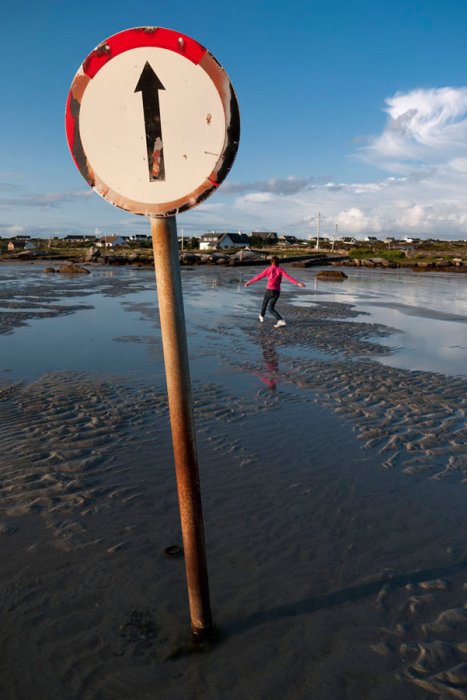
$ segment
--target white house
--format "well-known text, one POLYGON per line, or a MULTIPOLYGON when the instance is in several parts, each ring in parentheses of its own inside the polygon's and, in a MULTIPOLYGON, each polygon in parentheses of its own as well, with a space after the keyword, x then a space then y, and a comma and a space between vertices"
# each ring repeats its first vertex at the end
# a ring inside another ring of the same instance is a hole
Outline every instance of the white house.
POLYGON ((99 247, 110 248, 127 245, 125 240, 122 237, 113 235, 115 236, 104 236, 99 239, 95 244, 99 247))
POLYGON ((374 236, 366 236, 364 239, 365 242, 369 242, 373 243, 378 242, 378 238, 374 236))
POLYGON ((240 233, 221 233, 211 232, 206 234, 202 234, 200 237, 200 245, 199 243, 200 250, 236 248, 243 248, 249 245, 249 239, 248 235, 240 233))

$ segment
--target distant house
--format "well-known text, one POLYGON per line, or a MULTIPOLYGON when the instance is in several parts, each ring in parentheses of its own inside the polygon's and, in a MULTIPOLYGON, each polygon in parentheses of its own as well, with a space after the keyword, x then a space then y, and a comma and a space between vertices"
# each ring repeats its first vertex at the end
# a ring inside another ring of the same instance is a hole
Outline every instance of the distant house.
POLYGON ((308 245, 311 243, 317 244, 319 240, 319 243, 322 244, 326 243, 326 244, 330 242, 328 237, 323 236, 319 236, 319 239, 315 236, 313 236, 308 239, 307 243, 308 245))
POLYGON ((95 235, 75 235, 71 234, 64 237, 63 240, 69 242, 88 242, 97 240, 95 235))
POLYGON ((132 234, 127 237, 129 241, 138 242, 148 241, 152 238, 149 235, 145 234, 132 234))
POLYGON ((374 236, 366 236, 364 239, 365 242, 368 242, 373 243, 378 242, 378 238, 374 236))
POLYGON ((280 235, 278 239, 279 243, 282 244, 291 245, 299 243, 299 239, 296 236, 292 235, 280 235))
POLYGON ((33 251, 37 249, 37 245, 30 240, 25 242, 23 241, 18 241, 13 239, 8 242, 7 247, 7 252, 24 251, 33 251))
POLYGON ((223 233, 217 233, 213 231, 208 233, 200 235, 200 250, 207 250, 216 248, 220 240, 225 234, 223 233))
POLYGON ((358 241, 353 237, 342 237, 339 241, 345 245, 353 245, 358 241))
POLYGON ((206 234, 202 234, 200 238, 200 245, 199 243, 200 250, 236 248, 242 248, 248 246, 250 242, 248 235, 240 233, 221 233, 211 232, 206 234))
POLYGON ((29 241, 31 238, 31 236, 27 235, 18 235, 11 238, 12 241, 23 242, 29 241))
POLYGON ((278 236, 276 232, 254 231, 252 231, 251 236, 253 238, 260 239, 266 243, 271 244, 276 244, 278 241, 278 236))
POLYGON ((224 248, 234 247, 243 248, 250 244, 250 237, 246 234, 238 232, 240 233, 226 233, 224 237, 219 241, 219 247, 224 248))
POLYGON ((114 236, 104 236, 99 239, 96 243, 97 247, 113 248, 115 247, 127 245, 126 241, 122 237, 113 235, 114 236))
POLYGON ((410 237, 405 237, 404 240, 405 243, 418 243, 420 242, 420 238, 410 237))

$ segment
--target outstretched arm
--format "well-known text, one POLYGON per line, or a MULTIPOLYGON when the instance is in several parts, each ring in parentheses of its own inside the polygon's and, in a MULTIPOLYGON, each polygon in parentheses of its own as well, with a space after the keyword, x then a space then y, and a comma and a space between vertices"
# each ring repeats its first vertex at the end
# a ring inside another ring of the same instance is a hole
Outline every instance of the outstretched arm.
POLYGON ((288 274, 285 269, 282 268, 281 267, 283 276, 285 277, 291 282, 299 286, 300 287, 305 287, 305 284, 295 279, 288 274))
POLYGON ((244 286, 246 287, 255 282, 267 276, 267 267, 265 270, 246 282, 244 286))

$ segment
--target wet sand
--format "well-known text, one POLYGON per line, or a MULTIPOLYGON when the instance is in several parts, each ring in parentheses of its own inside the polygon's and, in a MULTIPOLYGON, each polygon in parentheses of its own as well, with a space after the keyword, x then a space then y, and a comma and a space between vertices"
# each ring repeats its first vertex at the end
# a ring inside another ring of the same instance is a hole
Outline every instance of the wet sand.
MULTIPOLYGON (((213 611, 220 637, 210 648, 195 649, 190 643, 183 559, 166 557, 165 547, 181 543, 158 322, 150 273, 121 271, 107 277, 97 271, 82 281, 53 281, 35 274, 11 280, 1 293, 0 324, 6 351, 0 365, 0 496, 1 590, 0 696, 6 700, 181 698, 379 699, 467 698, 467 560, 465 500, 467 453, 465 445, 466 376, 384 366, 381 359, 392 354, 391 339, 396 329, 369 321, 350 304, 326 301, 319 293, 303 305, 295 289, 284 290, 278 306, 289 322, 285 329, 273 330, 271 320, 260 326, 256 315, 262 289, 243 291, 238 271, 183 270, 213 611), (67 322, 63 363, 52 370, 39 351, 45 327, 50 335, 67 322), (15 338, 30 349, 29 364, 15 366, 15 338), (109 371, 104 360, 112 349, 119 354, 120 370, 109 371), (79 340, 90 357, 84 361, 69 350, 79 340), (107 334, 110 344, 99 352, 98 337, 107 334), (121 322, 114 318, 114 308, 120 308, 121 322)), ((308 294, 315 271, 302 271, 308 294)))

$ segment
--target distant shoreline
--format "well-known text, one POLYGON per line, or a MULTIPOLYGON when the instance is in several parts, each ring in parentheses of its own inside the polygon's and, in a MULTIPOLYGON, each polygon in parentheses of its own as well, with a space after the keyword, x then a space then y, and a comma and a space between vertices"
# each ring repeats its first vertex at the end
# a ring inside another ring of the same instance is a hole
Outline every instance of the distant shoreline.
MULTIPOLYGON (((463 259, 456 260, 418 261, 408 259, 393 261, 377 256, 365 258, 353 258, 340 254, 318 254, 279 256, 281 264, 300 268, 317 267, 336 267, 381 270, 394 269, 407 270, 419 273, 428 272, 467 273, 467 260, 463 259)), ((5 257, 0 257, 0 265, 32 264, 39 266, 44 263, 48 272, 60 272, 60 268, 72 262, 89 268, 104 267, 115 267, 152 268, 154 264, 152 256, 135 254, 130 255, 114 254, 103 256, 93 260, 87 260, 84 256, 56 255, 36 255, 30 254, 5 257)), ((180 253, 180 266, 186 268, 209 266, 222 267, 247 267, 268 265, 270 254, 264 254, 264 259, 250 257, 242 259, 235 255, 215 252, 210 254, 190 253, 180 253)))

